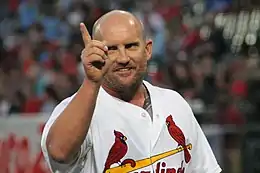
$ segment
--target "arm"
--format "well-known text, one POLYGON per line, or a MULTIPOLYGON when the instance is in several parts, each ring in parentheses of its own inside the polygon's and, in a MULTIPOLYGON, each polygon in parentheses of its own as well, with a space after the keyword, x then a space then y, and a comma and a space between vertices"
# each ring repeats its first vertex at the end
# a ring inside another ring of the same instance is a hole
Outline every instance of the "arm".
POLYGON ((191 159, 186 168, 185 173, 219 173, 222 171, 207 140, 207 139, 202 130, 194 115, 192 110, 188 103, 185 100, 179 93, 175 92, 174 93, 173 98, 177 98, 172 101, 172 102, 176 102, 180 104, 178 105, 183 112, 184 110, 185 116, 184 115, 183 118, 188 128, 187 130, 187 134, 189 137, 187 142, 192 144, 192 148, 190 152, 191 155, 191 159))
POLYGON ((192 156, 191 162, 189 166, 188 167, 188 173, 219 173, 222 171, 220 167, 208 142, 206 137, 197 121, 194 116, 190 107, 188 107, 190 117, 189 118, 191 121, 191 136, 193 147, 193 148, 191 152, 192 156))
POLYGON ((84 81, 81 87, 76 94, 72 97, 63 101, 56 107, 46 125, 44 130, 41 143, 43 152, 49 166, 53 171, 58 170, 64 172, 70 171, 77 166, 79 166, 79 162, 85 157, 91 146, 91 139, 90 135, 89 128, 93 114, 98 93, 100 86, 94 84, 88 81, 84 81))
POLYGON ((55 160, 66 163, 70 162, 75 156, 80 149, 80 147, 84 140, 88 131, 94 110, 96 102, 99 86, 94 85, 90 82, 84 81, 81 87, 75 96, 53 124, 48 134, 46 142, 47 150, 50 156, 55 160))
POLYGON ((50 128, 46 140, 46 147, 47 151, 51 158, 57 161, 64 163, 70 163, 77 155, 84 140, 88 131, 91 121, 95 107, 98 93, 104 76, 113 61, 109 60, 106 55, 107 47, 101 42, 96 40, 92 40, 87 30, 85 25, 81 22, 80 28, 85 47, 82 52, 81 57, 83 63, 86 76, 88 80, 84 80, 82 85, 74 97, 66 107, 64 110, 59 113, 60 115, 55 121, 50 128), (104 64, 101 68, 94 65, 97 63, 104 64))
POLYGON ((111 59, 106 56, 107 48, 102 42, 96 40, 92 40, 85 26, 82 22, 80 28, 85 47, 82 52, 81 57, 84 67, 85 75, 88 80, 84 80, 82 85, 78 91, 71 100, 57 106, 54 111, 49 121, 48 121, 42 137, 42 149, 45 154, 45 157, 50 167, 53 171, 57 170, 63 172, 79 172, 78 168, 82 169, 83 164, 86 160, 87 152, 89 151, 90 147, 89 141, 91 140, 89 129, 96 104, 98 93, 104 76, 115 59, 111 59), (101 67, 96 65, 97 63, 102 65, 101 67), (56 163, 63 163, 59 164, 56 163))

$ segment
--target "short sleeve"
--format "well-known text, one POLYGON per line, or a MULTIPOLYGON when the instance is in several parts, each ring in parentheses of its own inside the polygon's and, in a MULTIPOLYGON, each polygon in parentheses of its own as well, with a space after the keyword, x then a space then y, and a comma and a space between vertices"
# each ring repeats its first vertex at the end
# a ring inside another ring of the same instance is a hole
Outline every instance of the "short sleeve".
POLYGON ((189 128, 189 141, 192 145, 191 155, 192 157, 190 162, 187 166, 186 171, 188 173, 220 173, 222 170, 217 162, 217 161, 209 144, 205 135, 195 117, 191 108, 187 102, 179 93, 175 92, 173 97, 178 99, 174 101, 178 103, 179 103, 180 107, 186 112, 187 117, 184 118, 189 128))
POLYGON ((207 139, 199 124, 195 118, 192 112, 191 108, 189 108, 190 110, 191 130, 191 137, 193 145, 192 153, 192 157, 190 165, 189 165, 187 173, 219 173, 222 171, 215 157, 207 139))
POLYGON ((88 133, 87 136, 82 145, 79 153, 73 162, 68 164, 62 164, 57 162, 50 157, 46 146, 46 141, 48 133, 52 125, 58 117, 60 115, 70 102, 72 100, 73 96, 64 100, 58 105, 55 108, 46 124, 44 129, 43 132, 41 142, 41 146, 44 157, 47 163, 49 168, 51 169, 52 173, 79 173, 84 167, 86 161, 87 155, 90 150, 92 146, 91 137, 91 129, 88 133))

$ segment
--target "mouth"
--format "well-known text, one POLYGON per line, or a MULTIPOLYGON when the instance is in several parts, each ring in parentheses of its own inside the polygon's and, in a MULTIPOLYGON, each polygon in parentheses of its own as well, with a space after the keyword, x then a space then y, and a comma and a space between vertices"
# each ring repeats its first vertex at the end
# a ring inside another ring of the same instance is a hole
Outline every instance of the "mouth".
POLYGON ((113 71, 118 75, 124 77, 131 76, 133 74, 134 70, 134 68, 130 67, 126 67, 122 68, 119 68, 113 71))
POLYGON ((113 71, 116 72, 120 72, 129 71, 135 68, 131 67, 123 67, 121 68, 117 68, 113 71))

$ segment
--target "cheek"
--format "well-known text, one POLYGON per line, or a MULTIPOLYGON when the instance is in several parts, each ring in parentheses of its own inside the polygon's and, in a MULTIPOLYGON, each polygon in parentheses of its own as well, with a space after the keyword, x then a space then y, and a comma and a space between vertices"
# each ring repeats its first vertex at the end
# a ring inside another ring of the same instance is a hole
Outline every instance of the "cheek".
POLYGON ((132 51, 134 52, 129 52, 128 55, 134 63, 139 64, 147 64, 147 57, 145 52, 143 51, 132 51))
POLYGON ((147 71, 147 61, 140 61, 138 65, 137 66, 137 73, 146 73, 147 71))
POLYGON ((141 59, 139 58, 143 56, 141 51, 134 51, 128 50, 127 53, 128 57, 131 57, 133 59, 141 59))

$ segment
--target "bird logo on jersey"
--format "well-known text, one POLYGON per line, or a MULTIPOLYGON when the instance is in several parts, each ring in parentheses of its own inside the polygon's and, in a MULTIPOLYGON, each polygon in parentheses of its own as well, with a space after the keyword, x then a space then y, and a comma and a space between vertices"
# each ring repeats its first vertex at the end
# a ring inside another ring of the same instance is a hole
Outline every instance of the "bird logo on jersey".
MULTIPOLYGON (((178 147, 171 150, 160 153, 157 154, 147 158, 143 158, 136 160, 130 159, 126 159, 122 160, 128 152, 127 137, 121 132, 114 130, 115 141, 110 150, 107 157, 104 168, 103 173, 124 173, 136 171, 135 173, 139 173, 145 172, 149 173, 152 171, 144 171, 140 170, 140 169, 148 167, 150 165, 156 164, 156 170, 155 168, 156 173, 164 173, 168 172, 179 173, 184 173, 185 169, 185 168, 182 160, 181 167, 179 168, 168 167, 166 162, 163 161, 163 159, 172 156, 185 150, 191 150, 192 148, 192 144, 185 145, 185 138, 183 137, 179 137, 181 135, 173 134, 179 138, 174 140, 178 140, 178 147), (111 166, 114 164, 120 164, 117 166, 111 166), (184 139, 183 142, 179 139, 184 139)), ((170 123, 165 123, 171 125, 171 129, 172 129, 172 125, 177 127, 173 121, 172 120, 168 122, 170 123)), ((177 134, 183 134, 179 128, 179 133, 177 134)), ((189 154, 189 159, 187 160, 190 160, 190 156, 189 154)), ((174 132, 176 131, 175 129, 174 132)))
POLYGON ((104 172, 108 169, 110 169, 111 165, 117 163, 121 166, 129 163, 133 168, 135 165, 135 161, 131 159, 127 159, 122 162, 121 160, 126 154, 128 150, 128 147, 126 142, 127 138, 124 134, 118 131, 114 130, 115 141, 110 150, 106 161, 105 163, 105 167, 103 172, 104 172))
POLYGON ((173 120, 172 115, 169 115, 166 119, 166 124, 168 128, 168 131, 171 136, 178 144, 178 146, 182 146, 183 147, 185 162, 187 163, 191 160, 191 156, 189 152, 187 147, 186 146, 185 137, 181 129, 177 126, 173 120))

